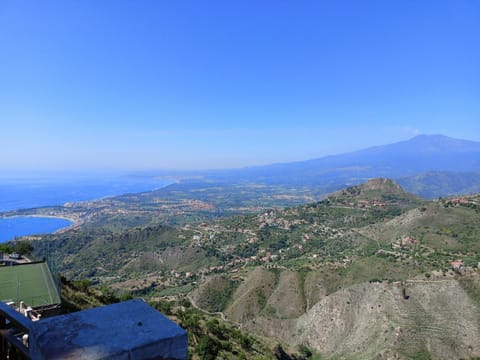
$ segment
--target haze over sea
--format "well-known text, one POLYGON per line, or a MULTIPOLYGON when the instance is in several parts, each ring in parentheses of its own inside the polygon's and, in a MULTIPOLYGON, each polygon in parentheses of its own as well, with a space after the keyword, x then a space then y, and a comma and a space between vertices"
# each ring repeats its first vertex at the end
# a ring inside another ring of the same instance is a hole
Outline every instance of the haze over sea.
MULTIPOLYGON (((69 202, 93 200, 116 195, 149 191, 166 186, 171 181, 149 177, 110 175, 105 176, 91 175, 21 176, 8 176, 2 175, 0 179, 0 212, 21 209, 57 205, 62 205, 69 202)), ((71 224, 69 220, 38 217, 13 217, 11 218, 0 218, 0 242, 4 242, 12 239, 16 236, 20 236, 53 232, 71 224)))

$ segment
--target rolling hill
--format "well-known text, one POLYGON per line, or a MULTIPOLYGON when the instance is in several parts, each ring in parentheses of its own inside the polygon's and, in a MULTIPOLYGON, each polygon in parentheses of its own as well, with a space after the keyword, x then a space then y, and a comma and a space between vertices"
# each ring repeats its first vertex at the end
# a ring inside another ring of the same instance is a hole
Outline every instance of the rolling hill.
POLYGON ((202 311, 213 314, 252 333, 296 346, 303 346, 332 358, 428 358, 452 359, 480 356, 480 275, 477 265, 480 261, 480 195, 445 198, 434 201, 422 199, 402 189, 398 183, 383 177, 337 191, 321 201, 284 208, 273 208, 259 212, 182 225, 175 228, 163 226, 130 229, 125 232, 112 232, 105 230, 78 230, 47 236, 34 244, 37 256, 56 254, 57 268, 69 276, 88 277, 96 284, 108 285, 120 293, 156 299, 181 299, 186 296, 202 311), (453 269, 452 262, 460 260, 461 266, 453 269))

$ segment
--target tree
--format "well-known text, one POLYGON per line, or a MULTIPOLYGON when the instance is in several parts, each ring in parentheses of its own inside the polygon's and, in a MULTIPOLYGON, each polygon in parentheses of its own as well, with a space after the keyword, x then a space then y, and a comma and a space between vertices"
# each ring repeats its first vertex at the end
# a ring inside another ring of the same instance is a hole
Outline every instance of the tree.
POLYGON ((0 244, 0 253, 12 253, 14 252, 14 248, 11 245, 7 244, 0 244))
POLYGON ((221 347, 217 340, 209 336, 205 335, 200 338, 197 348, 197 352, 202 360, 214 360, 216 357, 221 348, 221 347))
POLYGON ((33 246, 29 243, 31 242, 21 241, 17 241, 15 245, 15 252, 22 255, 30 255, 33 250, 33 246))

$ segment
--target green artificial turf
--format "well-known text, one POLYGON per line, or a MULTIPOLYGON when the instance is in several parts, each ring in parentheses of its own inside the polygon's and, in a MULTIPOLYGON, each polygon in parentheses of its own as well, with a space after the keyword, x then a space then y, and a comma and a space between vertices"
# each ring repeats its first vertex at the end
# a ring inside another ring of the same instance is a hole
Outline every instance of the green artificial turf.
POLYGON ((50 272, 46 263, 30 263, 20 265, 0 267, 0 301, 13 301, 17 303, 20 301, 24 301, 26 305, 34 307, 60 303, 60 298, 50 272))

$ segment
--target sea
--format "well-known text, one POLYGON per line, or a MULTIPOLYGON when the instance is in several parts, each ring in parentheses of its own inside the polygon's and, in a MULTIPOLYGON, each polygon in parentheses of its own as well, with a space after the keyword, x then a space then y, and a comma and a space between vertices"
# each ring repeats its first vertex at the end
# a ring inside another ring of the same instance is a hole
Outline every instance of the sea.
MULTIPOLYGON (((62 205, 68 202, 72 202, 92 200, 123 194, 150 191, 164 187, 173 181, 149 176, 142 176, 111 174, 104 175, 64 174, 52 174, 38 176, 0 174, 0 213, 12 210, 25 209, 47 206, 62 205)), ((66 219, 46 217, 34 217, 26 216, 4 217, 0 216, 0 242, 6 242, 21 236, 51 233, 71 225, 71 221, 66 219)))

